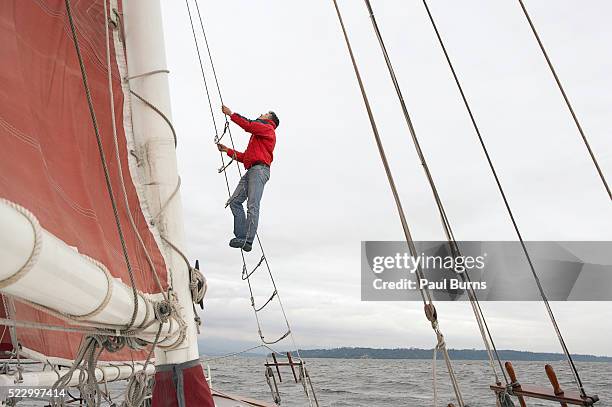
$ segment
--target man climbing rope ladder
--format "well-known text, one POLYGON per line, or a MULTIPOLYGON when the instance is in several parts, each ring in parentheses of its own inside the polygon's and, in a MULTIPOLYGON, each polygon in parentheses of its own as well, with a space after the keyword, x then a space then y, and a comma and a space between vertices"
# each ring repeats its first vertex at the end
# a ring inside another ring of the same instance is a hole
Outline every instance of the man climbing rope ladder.
POLYGON ((222 106, 222 112, 226 115, 230 116, 231 120, 251 135, 248 145, 244 153, 236 151, 221 144, 217 144, 219 151, 226 152, 228 156, 242 163, 247 171, 242 177, 228 202, 234 217, 234 238, 230 240, 229 245, 235 248, 241 248, 245 251, 250 251, 257 231, 260 203, 265 185, 270 177, 270 166, 273 159, 273 152, 276 140, 275 130, 279 124, 279 119, 273 111, 261 115, 255 120, 249 120, 238 114, 234 113, 226 106, 222 106), (246 218, 243 203, 248 197, 246 218))

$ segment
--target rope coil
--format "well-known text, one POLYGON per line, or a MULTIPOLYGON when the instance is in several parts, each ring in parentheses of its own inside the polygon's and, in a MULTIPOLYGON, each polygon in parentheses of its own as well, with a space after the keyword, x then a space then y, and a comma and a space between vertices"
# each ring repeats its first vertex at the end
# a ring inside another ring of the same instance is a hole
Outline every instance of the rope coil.
POLYGON ((190 268, 191 272, 190 287, 192 299, 193 303, 198 303, 202 302, 208 289, 207 280, 201 271, 196 268, 190 268))

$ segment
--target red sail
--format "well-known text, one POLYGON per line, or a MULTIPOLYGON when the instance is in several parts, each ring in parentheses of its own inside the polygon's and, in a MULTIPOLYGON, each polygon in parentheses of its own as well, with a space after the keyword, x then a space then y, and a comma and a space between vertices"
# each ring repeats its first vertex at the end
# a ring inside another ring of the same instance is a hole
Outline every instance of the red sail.
MULTIPOLYGON (((0 8, 0 196, 29 209, 39 220, 43 227, 83 253, 104 263, 113 275, 130 285, 126 262, 123 255, 86 98, 79 65, 63 0, 1 0, 0 8)), ((146 293, 158 292, 143 251, 130 224, 122 194, 113 138, 106 59, 104 4, 101 0, 72 0, 72 9, 103 145, 137 288, 146 293)), ((120 159, 130 208, 136 224, 163 282, 166 282, 166 269, 163 258, 143 215, 128 166, 128 150, 123 124, 124 96, 111 38, 111 62, 120 159)), ((17 328, 17 340, 25 347, 49 356, 72 359, 80 343, 80 335, 29 329, 17 328)), ((16 319, 56 324, 63 322, 15 300, 16 319)), ((114 354, 103 353, 103 358, 121 360, 142 358, 143 353, 124 351, 114 354)))

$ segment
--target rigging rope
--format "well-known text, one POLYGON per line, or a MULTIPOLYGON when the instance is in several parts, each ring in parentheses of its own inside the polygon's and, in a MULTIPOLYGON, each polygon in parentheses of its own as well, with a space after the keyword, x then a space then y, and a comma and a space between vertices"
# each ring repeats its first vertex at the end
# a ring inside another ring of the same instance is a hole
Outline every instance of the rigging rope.
POLYGON ((432 369, 432 374, 433 396, 433 407, 437 407, 438 403, 437 388, 437 355, 438 353, 444 345, 444 341, 438 342, 433 350, 432 369))
POLYGON ((86 70, 81 52, 75 25, 73 19, 70 0, 65 0, 65 6, 74 45, 77 56, 89 111, 97 143, 101 163, 103 168, 106 186, 112 207, 118 235, 129 276, 132 292, 133 302, 134 304, 131 319, 126 329, 132 328, 136 319, 138 311, 138 295, 133 272, 127 249, 126 243, 111 182, 110 175, 99 129, 96 115, 88 82, 86 70))
MULTIPOLYGON (((412 256, 416 258, 418 254, 408 225, 396 185, 384 149, 361 76, 343 20, 341 13, 336 0, 333 1, 354 70, 368 115, 379 154, 384 167, 389 185, 391 189, 405 237, 408 246, 412 256)), ((443 340, 443 336, 440 330, 435 309, 429 290, 423 288, 419 285, 420 291, 425 308, 426 314, 438 339, 438 344, 442 344, 440 347, 443 353, 455 395, 460 407, 464 407, 465 405, 446 347, 443 340)), ((417 266, 415 272, 417 277, 417 281, 421 281, 424 277, 420 266, 417 266)))
MULTIPOLYGON (((373 9, 369 0, 365 0, 372 24, 382 52, 393 84, 407 125, 418 156, 422 165, 439 212, 442 224, 451 252, 454 257, 460 257, 461 253, 453 233, 452 228, 433 178, 428 166, 409 113, 397 78, 389 55, 374 15, 373 9)), ((492 369, 496 382, 500 382, 496 371, 495 364, 491 350, 491 345, 495 351, 500 369, 508 384, 508 381, 492 337, 489 333, 488 338, 485 332, 490 332, 486 320, 479 303, 476 293, 471 284, 469 284, 467 292, 482 338, 486 348, 490 366, 492 369)), ((472 282, 468 272, 458 274, 463 281, 472 282)))
POLYGON ((427 4, 426 0, 423 0, 427 12, 445 57, 461 96, 474 129, 500 193, 516 234, 518 238, 542 299, 557 336, 568 362, 577 386, 581 395, 586 397, 586 393, 584 389, 576 366, 568 349, 540 280, 532 261, 528 250, 520 232, 519 228, 494 165, 474 116, 466 95, 453 65, 439 31, 427 4))
MULTIPOLYGON (((134 91, 131 88, 129 92, 133 95, 154 111, 160 116, 161 116, 168 125, 173 134, 175 148, 177 145, 177 137, 176 132, 172 123, 168 117, 156 106, 134 91)), ((167 70, 157 70, 159 71, 154 71, 141 75, 137 75, 136 78, 146 75, 165 72, 167 70)))
POLYGON ((524 4, 523 0, 518 0, 524 14, 536 39, 549 68, 561 93, 567 107, 580 134, 602 182, 607 192, 610 199, 612 200, 612 193, 601 168, 589 143, 576 114, 552 63, 529 14, 524 4))

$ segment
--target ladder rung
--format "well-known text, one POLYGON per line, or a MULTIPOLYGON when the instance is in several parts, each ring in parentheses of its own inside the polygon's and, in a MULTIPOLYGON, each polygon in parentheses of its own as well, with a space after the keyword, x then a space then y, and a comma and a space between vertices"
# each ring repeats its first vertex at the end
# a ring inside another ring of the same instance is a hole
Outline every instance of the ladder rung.
MULTIPOLYGON (((274 290, 274 291, 267 301, 261 306, 262 307, 256 308, 254 307, 255 310, 255 312, 258 312, 265 308, 273 299, 277 294, 277 290, 274 290)), ((252 303, 253 305, 254 306, 254 300, 252 303)))
POLYGON ((216 145, 217 144, 222 140, 224 136, 227 132, 229 128, 229 122, 226 120, 224 127, 224 129, 220 137, 217 135, 216 134, 214 140, 216 145))
POLYGON ((265 363, 265 365, 266 367, 271 366, 275 366, 277 365, 281 367, 288 366, 300 366, 301 364, 301 362, 291 362, 293 363, 285 362, 279 362, 277 363, 265 363))
POLYGON ((281 341, 287 337, 291 334, 291 330, 288 330, 284 335, 277 339, 273 341, 267 341, 265 340, 263 335, 260 333, 260 337, 263 343, 269 345, 275 344, 281 341))
POLYGON ((234 160, 232 157, 229 162, 225 165, 218 169, 218 173, 221 173, 225 171, 234 161, 234 160))
POLYGON ((263 254, 261 258, 259 261, 252 271, 250 272, 247 271, 247 268, 246 263, 243 263, 243 269, 242 276, 242 280, 247 280, 259 267, 265 259, 265 257, 263 254))

